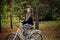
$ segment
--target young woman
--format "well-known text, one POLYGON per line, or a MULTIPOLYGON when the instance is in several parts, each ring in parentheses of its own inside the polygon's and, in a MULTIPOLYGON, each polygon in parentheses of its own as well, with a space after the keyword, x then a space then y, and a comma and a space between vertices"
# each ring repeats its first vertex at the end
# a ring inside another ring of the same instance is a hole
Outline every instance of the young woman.
POLYGON ((27 10, 26 17, 25 21, 21 22, 23 23, 23 25, 27 23, 31 25, 33 25, 33 20, 32 16, 33 18, 33 13, 32 8, 28 8, 27 10))
POLYGON ((27 11, 26 15, 26 19, 21 23, 19 23, 19 26, 21 30, 23 30, 23 33, 26 38, 27 38, 26 34, 27 34, 26 30, 27 32, 27 28, 32 28, 33 26, 33 20, 32 16, 33 18, 33 13, 32 8, 28 8, 27 11), (25 26, 26 25, 28 26, 25 26), (23 28, 24 29, 22 29, 22 28, 23 28))
POLYGON ((26 19, 21 23, 17 24, 21 27, 19 28, 24 27, 25 24, 28 24, 33 26, 33 13, 32 8, 28 8, 27 11, 26 15, 26 19))

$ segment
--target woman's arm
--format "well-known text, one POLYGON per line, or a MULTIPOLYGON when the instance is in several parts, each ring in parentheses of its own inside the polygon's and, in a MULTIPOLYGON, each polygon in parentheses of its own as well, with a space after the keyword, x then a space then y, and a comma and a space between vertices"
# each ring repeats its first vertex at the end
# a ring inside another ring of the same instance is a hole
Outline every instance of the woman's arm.
POLYGON ((26 21, 30 18, 31 14, 32 13, 28 13, 26 16, 25 22, 26 21))

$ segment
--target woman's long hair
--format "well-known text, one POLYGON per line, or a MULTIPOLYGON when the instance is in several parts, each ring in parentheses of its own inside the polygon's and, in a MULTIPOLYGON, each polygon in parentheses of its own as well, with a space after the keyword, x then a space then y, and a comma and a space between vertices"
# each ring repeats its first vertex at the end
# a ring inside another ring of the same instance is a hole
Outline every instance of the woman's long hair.
POLYGON ((28 8, 27 11, 29 13, 31 13, 31 18, 33 16, 33 12, 32 8, 28 8))

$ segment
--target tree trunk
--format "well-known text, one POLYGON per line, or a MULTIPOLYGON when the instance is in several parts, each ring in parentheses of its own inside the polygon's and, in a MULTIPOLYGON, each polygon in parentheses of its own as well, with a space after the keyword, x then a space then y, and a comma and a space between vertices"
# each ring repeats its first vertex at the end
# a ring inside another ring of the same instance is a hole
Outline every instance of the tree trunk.
POLYGON ((10 0, 10 8, 11 6, 10 12, 11 10, 10 19, 10 24, 12 30, 13 28, 13 24, 12 20, 13 10, 14 10, 13 7, 13 0, 10 0))
POLYGON ((11 13, 10 15, 10 22, 11 30, 13 28, 12 17, 11 13))
POLYGON ((24 18, 25 16, 24 21, 26 18, 26 13, 25 9, 26 7, 26 3, 24 3, 23 6, 24 14, 24 18))
POLYGON ((39 7, 39 0, 36 0, 36 11, 35 15, 36 19, 35 25, 36 25, 35 29, 39 29, 38 17, 39 7))
POLYGON ((19 23, 20 21, 21 16, 19 14, 19 23))
POLYGON ((3 0, 0 0, 0 34, 2 30, 1 27, 1 14, 3 13, 2 6, 3 8, 2 2, 3 4, 3 0))
POLYGON ((0 34, 2 30, 1 29, 1 14, 0 17, 0 34))

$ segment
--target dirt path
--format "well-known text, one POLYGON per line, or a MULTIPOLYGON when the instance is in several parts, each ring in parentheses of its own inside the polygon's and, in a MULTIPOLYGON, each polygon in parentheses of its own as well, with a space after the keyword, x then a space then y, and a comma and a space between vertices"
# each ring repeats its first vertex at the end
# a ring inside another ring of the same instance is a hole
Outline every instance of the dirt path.
MULTIPOLYGON (((42 32, 43 40, 60 40, 60 26, 53 26, 51 27, 42 28, 40 29, 42 32)), ((17 28, 13 29, 7 28, 3 28, 2 31, 2 33, 0 33, 0 40, 5 40, 7 35, 12 32, 17 30, 15 29, 17 28)))

